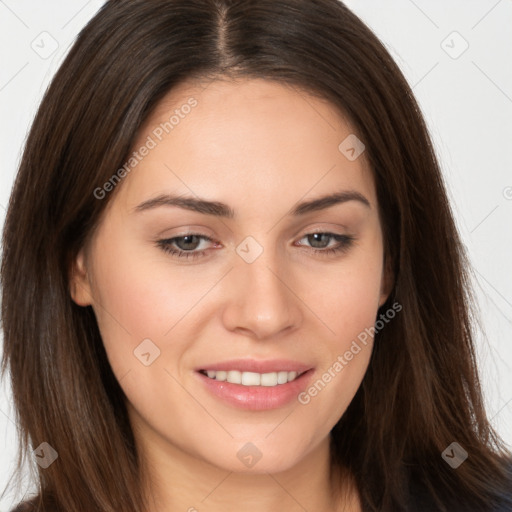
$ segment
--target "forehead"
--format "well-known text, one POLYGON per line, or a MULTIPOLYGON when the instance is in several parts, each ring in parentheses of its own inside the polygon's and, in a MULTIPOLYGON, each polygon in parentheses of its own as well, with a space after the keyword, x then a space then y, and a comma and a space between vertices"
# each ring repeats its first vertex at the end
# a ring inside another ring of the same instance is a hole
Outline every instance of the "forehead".
POLYGON ((264 202, 282 201, 291 205, 306 195, 312 196, 340 189, 355 189, 365 194, 371 201, 375 201, 373 179, 364 154, 352 162, 340 149, 340 143, 355 135, 350 122, 336 107, 326 100, 315 97, 293 86, 261 79, 247 79, 238 81, 222 80, 207 82, 184 82, 170 91, 139 130, 134 150, 146 146, 151 147, 125 180, 122 193, 125 203, 132 206, 137 201, 159 193, 185 193, 222 200, 222 195, 227 202, 239 201, 239 205, 264 207, 264 202), (250 200, 257 196, 261 199, 259 203, 250 200))

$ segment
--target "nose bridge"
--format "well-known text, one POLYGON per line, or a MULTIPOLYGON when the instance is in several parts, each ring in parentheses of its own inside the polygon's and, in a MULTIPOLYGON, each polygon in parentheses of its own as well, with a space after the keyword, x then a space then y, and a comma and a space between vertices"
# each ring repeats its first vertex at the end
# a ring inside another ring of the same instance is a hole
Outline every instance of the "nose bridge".
POLYGON ((300 310, 297 299, 289 288, 288 282, 289 274, 285 268, 285 262, 281 261, 276 251, 255 244, 253 240, 245 240, 237 247, 237 251, 239 260, 231 276, 230 286, 232 291, 229 296, 229 302, 224 313, 224 320, 226 327, 232 330, 240 329, 246 331, 250 331, 258 338, 270 337, 288 328, 297 327, 301 318, 300 310))

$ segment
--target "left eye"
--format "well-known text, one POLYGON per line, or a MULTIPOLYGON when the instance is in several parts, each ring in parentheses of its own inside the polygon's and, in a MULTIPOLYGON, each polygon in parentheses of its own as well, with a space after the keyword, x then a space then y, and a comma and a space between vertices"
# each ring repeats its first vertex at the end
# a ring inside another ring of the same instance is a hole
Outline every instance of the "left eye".
POLYGON ((317 233, 306 234, 301 240, 307 239, 308 243, 311 244, 312 250, 311 250, 315 255, 326 256, 324 257, 340 255, 349 250, 355 240, 355 237, 348 235, 343 235, 326 232, 315 232, 317 233), (332 246, 329 246, 330 240, 334 240, 338 243, 332 246))
POLYGON ((351 238, 346 235, 338 235, 331 233, 318 232, 305 235, 301 240, 307 239, 308 243, 310 243, 312 248, 319 250, 325 249, 329 246, 329 242, 333 240, 337 241, 339 245, 340 244, 345 244, 352 240, 351 238))
POLYGON ((197 249, 197 248, 200 243, 202 239, 210 241, 212 240, 208 238, 200 235, 190 234, 192 235, 181 236, 183 237, 177 237, 173 239, 175 244, 177 245, 180 250, 188 251, 197 249))

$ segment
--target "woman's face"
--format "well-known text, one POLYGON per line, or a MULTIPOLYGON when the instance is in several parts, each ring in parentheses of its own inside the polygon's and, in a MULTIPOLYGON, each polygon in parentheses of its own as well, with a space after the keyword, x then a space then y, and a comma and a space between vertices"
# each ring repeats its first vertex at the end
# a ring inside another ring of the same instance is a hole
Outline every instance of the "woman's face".
POLYGON ((72 295, 77 304, 92 305, 112 368, 126 395, 130 417, 139 442, 158 446, 160 453, 193 457, 231 471, 277 472, 293 466, 328 440, 329 432, 343 414, 363 379, 374 342, 367 330, 374 325, 378 309, 387 297, 389 280, 383 273, 383 243, 373 177, 351 128, 328 103, 284 85, 262 80, 214 81, 205 88, 187 82, 172 90, 138 134, 136 153, 103 217, 88 246, 80 253, 73 276, 72 295))

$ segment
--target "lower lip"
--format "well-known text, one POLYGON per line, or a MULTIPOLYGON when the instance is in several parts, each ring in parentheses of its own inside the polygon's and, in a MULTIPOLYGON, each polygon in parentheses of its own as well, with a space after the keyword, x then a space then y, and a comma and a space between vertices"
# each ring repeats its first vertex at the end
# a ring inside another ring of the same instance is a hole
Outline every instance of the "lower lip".
POLYGON ((270 387, 264 386, 246 386, 212 379, 199 372, 196 373, 210 392, 225 402, 238 408, 249 410, 265 410, 276 409, 284 406, 297 399, 298 395, 305 390, 310 380, 314 369, 310 369, 291 382, 270 387))

